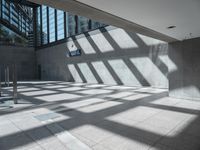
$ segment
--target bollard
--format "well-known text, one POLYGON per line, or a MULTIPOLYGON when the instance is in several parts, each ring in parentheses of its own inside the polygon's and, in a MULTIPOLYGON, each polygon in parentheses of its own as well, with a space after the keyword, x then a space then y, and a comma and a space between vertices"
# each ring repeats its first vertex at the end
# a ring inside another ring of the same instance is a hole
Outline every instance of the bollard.
POLYGON ((15 63, 13 66, 13 96, 14 104, 17 104, 18 103, 17 98, 17 68, 15 63))

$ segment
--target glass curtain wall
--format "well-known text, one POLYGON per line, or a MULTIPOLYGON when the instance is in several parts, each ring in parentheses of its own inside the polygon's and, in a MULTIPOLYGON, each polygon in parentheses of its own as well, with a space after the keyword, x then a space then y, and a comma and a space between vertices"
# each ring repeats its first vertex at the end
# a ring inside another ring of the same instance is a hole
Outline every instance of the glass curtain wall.
POLYGON ((23 46, 28 46, 28 40, 24 38, 12 31, 8 28, 0 24, 0 45, 8 45, 23 46))
MULTIPOLYGON (((87 18, 82 16, 79 16, 59 10, 49 7, 45 6, 41 6, 37 7, 36 12, 36 46, 41 46, 61 40, 62 40, 75 35, 80 34, 105 26, 105 24, 100 23, 87 18)), ((3 23, 3 25, 9 27, 10 29, 23 37, 28 39, 31 36, 33 36, 33 8, 28 7, 13 3, 9 1, 5 0, 0 0, 0 18, 3 23)))
POLYGON ((33 12, 32 8, 24 6, 19 5, 11 2, 7 0, 0 0, 0 18, 4 25, 8 25, 9 26, 19 34, 21 34, 25 37, 27 37, 29 33, 29 32, 33 30, 33 24, 32 22, 33 12))
POLYGON ((33 9, 29 7, 20 5, 21 4, 14 3, 8 0, 0 0, 0 40, 1 44, 12 45, 16 45, 31 46, 33 45, 29 45, 29 42, 34 39, 32 37, 33 35, 33 9))
POLYGON ((40 46, 67 38, 67 37, 74 36, 78 34, 80 34, 102 27, 106 26, 107 25, 89 19, 85 17, 81 16, 74 15, 70 13, 55 9, 50 7, 44 6, 39 6, 37 9, 37 28, 36 26, 37 32, 37 46, 40 46))

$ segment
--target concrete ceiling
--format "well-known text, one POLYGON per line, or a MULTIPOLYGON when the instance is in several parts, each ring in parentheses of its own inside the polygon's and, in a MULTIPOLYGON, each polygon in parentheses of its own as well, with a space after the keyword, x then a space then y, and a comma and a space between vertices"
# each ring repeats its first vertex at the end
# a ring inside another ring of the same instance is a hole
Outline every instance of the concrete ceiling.
POLYGON ((76 0, 80 2, 109 13, 140 25, 169 36, 181 40, 191 38, 200 37, 200 0, 76 0), (176 28, 170 30, 166 28, 170 26, 176 26, 176 28))
POLYGON ((191 38, 200 37, 200 0, 55 0, 28 0, 35 3, 36 3, 50 6, 59 9, 73 13, 79 15, 85 16, 92 19, 96 20, 112 25, 123 28, 127 30, 139 33, 155 38, 168 42, 172 42, 178 40, 190 39, 191 38), (177 26, 173 29, 166 29, 170 26, 177 26))

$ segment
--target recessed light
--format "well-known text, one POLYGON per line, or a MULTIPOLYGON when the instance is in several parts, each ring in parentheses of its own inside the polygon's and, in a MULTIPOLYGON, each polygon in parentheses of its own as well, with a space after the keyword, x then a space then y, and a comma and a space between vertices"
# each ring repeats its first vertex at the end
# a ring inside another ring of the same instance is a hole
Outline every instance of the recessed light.
POLYGON ((171 26, 167 27, 167 29, 173 29, 177 27, 175 26, 171 26))

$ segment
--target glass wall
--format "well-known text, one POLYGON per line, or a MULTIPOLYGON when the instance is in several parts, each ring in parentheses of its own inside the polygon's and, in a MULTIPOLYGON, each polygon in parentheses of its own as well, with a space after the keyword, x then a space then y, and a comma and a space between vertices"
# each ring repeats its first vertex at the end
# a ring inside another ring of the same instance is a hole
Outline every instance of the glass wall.
POLYGON ((24 36, 28 36, 29 32, 33 30, 33 24, 32 20, 33 16, 33 12, 32 8, 13 3, 7 0, 0 0, 0 18, 4 25, 6 24, 7 25, 14 30, 19 34, 21 34, 24 36))
POLYGON ((81 16, 74 15, 60 10, 57 10, 53 8, 45 6, 41 6, 37 8, 37 28, 36 26, 37 32, 37 40, 41 40, 41 42, 37 41, 37 46, 45 45, 59 40, 65 39, 65 38, 86 32, 105 26, 105 24, 100 23, 96 21, 91 20, 85 17, 81 16), (38 38, 41 37, 42 35, 42 38, 38 38))
POLYGON ((1 44, 4 45, 11 45, 24 46, 28 46, 28 40, 24 38, 12 31, 6 27, 0 24, 0 46, 1 44))
POLYGON ((0 0, 0 42, 1 44, 12 45, 18 45, 29 46, 33 46, 33 9, 29 7, 20 5, 21 4, 13 3, 8 0, 0 0))
POLYGON ((67 38, 71 36, 76 36, 74 35, 81 34, 104 26, 106 25, 89 19, 85 17, 81 16, 74 15, 67 12, 66 12, 49 7, 45 6, 38 6, 34 12, 36 16, 35 28, 36 30, 36 38, 34 38, 33 27, 33 23, 34 19, 33 16, 33 12, 34 8, 32 8, 5 0, 0 0, 0 14, 1 24, 7 27, 19 35, 27 39, 31 38, 33 43, 34 43, 33 39, 36 39, 36 46, 41 46, 67 38))

